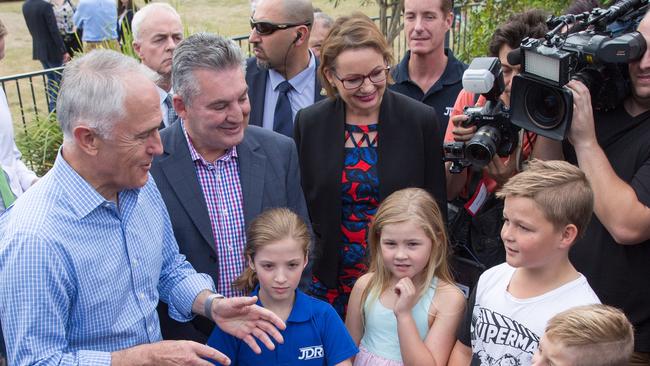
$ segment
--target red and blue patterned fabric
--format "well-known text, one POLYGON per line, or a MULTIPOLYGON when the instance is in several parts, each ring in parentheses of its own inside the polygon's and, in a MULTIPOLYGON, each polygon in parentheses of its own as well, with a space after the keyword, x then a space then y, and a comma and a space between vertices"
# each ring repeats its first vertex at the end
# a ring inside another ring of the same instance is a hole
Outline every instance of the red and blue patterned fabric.
POLYGON ((377 148, 377 124, 363 125, 353 125, 345 124, 345 139, 351 141, 354 146, 345 148, 344 166, 342 174, 342 215, 341 226, 342 234, 341 238, 339 271, 337 288, 329 289, 314 276, 312 284, 311 294, 330 303, 344 320, 350 293, 357 279, 367 271, 367 231, 370 223, 375 214, 379 204, 379 182, 377 170, 378 153, 377 148))

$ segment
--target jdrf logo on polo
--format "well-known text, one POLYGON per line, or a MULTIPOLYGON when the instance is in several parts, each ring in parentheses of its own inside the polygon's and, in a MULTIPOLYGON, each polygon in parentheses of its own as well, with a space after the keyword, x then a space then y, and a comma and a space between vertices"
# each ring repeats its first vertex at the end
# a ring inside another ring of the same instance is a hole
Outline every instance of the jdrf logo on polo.
POLYGON ((300 353, 299 360, 309 360, 319 358, 323 358, 324 356, 323 346, 321 345, 317 345, 319 346, 314 346, 304 347, 299 349, 300 353))

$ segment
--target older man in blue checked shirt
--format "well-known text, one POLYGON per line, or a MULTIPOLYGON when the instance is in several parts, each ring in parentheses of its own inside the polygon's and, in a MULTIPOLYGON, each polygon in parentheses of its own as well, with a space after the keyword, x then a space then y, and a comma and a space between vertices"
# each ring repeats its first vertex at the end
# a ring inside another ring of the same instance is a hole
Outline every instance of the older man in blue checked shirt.
POLYGON ((58 115, 64 134, 64 144, 51 171, 0 217, 0 314, 10 365, 210 365, 208 358, 227 365, 230 361, 215 349, 189 341, 162 341, 156 307, 159 299, 169 304, 169 316, 180 321, 189 321, 195 313, 212 319, 224 330, 245 340, 255 351, 260 352, 254 336, 270 349, 274 347, 269 336, 280 342, 282 338, 276 327, 284 329, 284 323, 272 313, 255 305, 256 298, 224 299, 214 293, 214 284, 209 276, 197 273, 179 252, 165 206, 149 172, 153 156, 162 152, 158 129, 161 119, 158 94, 154 85, 142 72, 136 61, 112 51, 94 51, 66 66, 58 101, 58 115))

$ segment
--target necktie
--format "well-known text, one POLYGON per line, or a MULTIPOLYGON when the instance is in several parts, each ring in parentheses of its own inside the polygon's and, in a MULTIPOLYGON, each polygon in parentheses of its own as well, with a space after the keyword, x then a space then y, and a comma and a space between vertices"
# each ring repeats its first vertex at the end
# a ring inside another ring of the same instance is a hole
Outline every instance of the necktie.
POLYGON ((0 169, 0 194, 4 203, 5 208, 9 207, 15 200, 16 198, 14 194, 11 190, 7 177, 4 170, 0 169))
POLYGON ((170 126, 175 122, 178 117, 173 106, 172 98, 172 94, 167 94, 167 96, 164 101, 164 102, 167 107, 167 117, 168 125, 170 126))
POLYGON ((273 130, 289 137, 292 137, 293 131, 293 124, 292 109, 288 95, 288 92, 292 90, 291 84, 285 80, 278 85, 277 89, 279 93, 275 108, 273 130))

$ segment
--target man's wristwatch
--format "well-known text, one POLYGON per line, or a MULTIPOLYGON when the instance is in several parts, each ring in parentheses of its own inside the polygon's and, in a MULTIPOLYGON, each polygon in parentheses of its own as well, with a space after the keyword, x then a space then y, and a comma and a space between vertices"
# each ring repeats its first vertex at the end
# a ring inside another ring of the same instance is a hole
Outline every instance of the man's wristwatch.
POLYGON ((212 305, 214 300, 217 299, 221 299, 225 298, 222 294, 212 293, 207 297, 205 302, 204 303, 204 309, 205 317, 212 321, 212 322, 216 322, 215 321, 212 317, 212 305))

